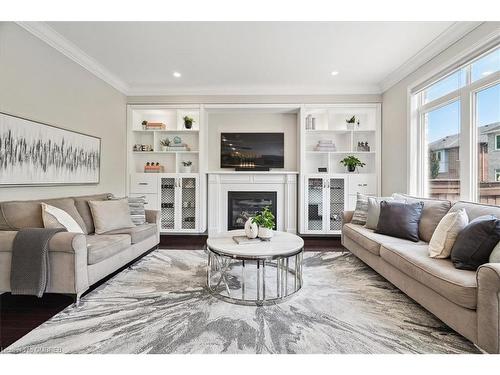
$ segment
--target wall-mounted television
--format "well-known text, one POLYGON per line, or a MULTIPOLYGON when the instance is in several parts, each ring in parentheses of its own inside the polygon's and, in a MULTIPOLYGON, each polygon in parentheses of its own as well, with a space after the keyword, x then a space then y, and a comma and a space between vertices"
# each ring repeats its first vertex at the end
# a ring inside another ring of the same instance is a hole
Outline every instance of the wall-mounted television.
POLYGON ((234 168, 239 170, 252 169, 259 169, 264 170, 272 168, 284 168, 284 133, 221 133, 221 168, 234 168))

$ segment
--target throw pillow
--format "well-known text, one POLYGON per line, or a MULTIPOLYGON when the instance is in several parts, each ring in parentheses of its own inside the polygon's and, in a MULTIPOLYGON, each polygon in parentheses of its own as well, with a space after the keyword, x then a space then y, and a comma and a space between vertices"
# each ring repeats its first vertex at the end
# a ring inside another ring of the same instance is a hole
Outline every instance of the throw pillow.
POLYGON ((369 229, 373 229, 373 230, 377 229, 380 213, 380 201, 394 201, 393 197, 368 197, 367 217, 365 227, 369 229))
POLYGON ((394 201, 392 202, 382 201, 380 204, 380 215, 376 233, 378 233, 394 237, 406 239, 416 242, 419 241, 418 227, 422 213, 423 206, 423 202, 407 203, 394 201))
POLYGON ((42 212, 42 218, 45 229, 46 228, 52 229, 57 228, 65 228, 68 232, 85 234, 84 232, 78 223, 65 211, 56 207, 47 204, 42 202, 41 204, 42 212))
POLYGON ((438 225, 432 236, 429 246, 429 256, 433 258, 447 258, 450 256, 452 248, 458 235, 469 223, 468 215, 464 209, 460 209, 460 210, 446 214, 438 225))
POLYGON ((475 270, 481 265, 489 262, 489 258, 493 250, 500 240, 500 220, 491 215, 485 215, 472 220, 462 231, 457 238, 451 252, 451 259, 456 269, 475 270))
POLYGON ((131 219, 128 202, 128 198, 123 199, 100 201, 88 201, 90 207, 94 223, 96 234, 102 234, 117 229, 130 228, 135 226, 131 219))
POLYGON ((500 241, 495 247, 492 252, 489 258, 489 262, 492 263, 500 263, 500 241))
POLYGON ((354 224, 365 225, 366 223, 368 207, 368 196, 363 194, 357 193, 357 200, 356 205, 351 222, 352 223, 354 224))
POLYGON ((108 198, 111 200, 128 199, 129 209, 132 222, 137 226, 142 225, 146 223, 146 217, 145 210, 146 196, 133 197, 123 198, 117 198, 112 195, 111 194, 108 198))
POLYGON ((419 225, 419 237, 424 241, 429 243, 435 230, 442 218, 447 214, 451 207, 451 202, 447 200, 441 200, 429 198, 422 198, 414 197, 404 194, 393 193, 392 197, 397 200, 404 200, 409 203, 420 202, 424 202, 421 219, 419 225))

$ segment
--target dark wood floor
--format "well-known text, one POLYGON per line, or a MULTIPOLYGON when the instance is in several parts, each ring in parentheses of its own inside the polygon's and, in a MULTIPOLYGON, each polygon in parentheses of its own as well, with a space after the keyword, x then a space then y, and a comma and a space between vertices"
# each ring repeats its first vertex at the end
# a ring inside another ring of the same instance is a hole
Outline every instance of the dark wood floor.
MULTIPOLYGON (((72 297, 58 294, 46 294, 41 298, 30 296, 14 296, 9 293, 0 294, 0 351, 2 350, 65 308, 73 303, 72 297)), ((183 235, 172 235, 168 236, 161 236, 160 249, 177 249, 196 250, 203 249, 206 242, 207 236, 201 235, 195 235, 191 236, 183 235)), ((343 248, 340 242, 340 238, 334 237, 304 237, 305 247, 305 251, 338 251, 343 248)), ((121 272, 125 267, 116 272, 121 272)), ((99 285, 94 285, 93 289, 99 285)), ((102 281, 106 281, 109 277, 102 281)))

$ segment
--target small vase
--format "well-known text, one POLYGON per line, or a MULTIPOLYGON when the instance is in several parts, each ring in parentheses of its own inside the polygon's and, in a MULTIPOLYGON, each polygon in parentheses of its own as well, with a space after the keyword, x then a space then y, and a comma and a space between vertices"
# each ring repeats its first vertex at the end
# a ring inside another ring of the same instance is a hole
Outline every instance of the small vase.
POLYGON ((192 129, 192 125, 193 123, 191 121, 187 122, 189 121, 185 121, 184 124, 186 129, 192 129))
POLYGON ((273 236, 273 230, 268 228, 263 227, 259 227, 258 232, 258 237, 262 239, 260 240, 266 241, 270 241, 273 236))
POLYGON ((161 146, 161 151, 164 152, 168 151, 168 146, 161 146))
POLYGON ((191 173, 191 166, 183 166, 182 169, 183 173, 191 173))
POLYGON ((352 173, 356 171, 356 167, 352 166, 348 166, 347 168, 349 173, 352 173))
POLYGON ((256 223, 252 223, 252 218, 249 218, 246 222, 244 227, 245 233, 245 234, 249 239, 253 239, 257 237, 259 229, 257 224, 256 223))

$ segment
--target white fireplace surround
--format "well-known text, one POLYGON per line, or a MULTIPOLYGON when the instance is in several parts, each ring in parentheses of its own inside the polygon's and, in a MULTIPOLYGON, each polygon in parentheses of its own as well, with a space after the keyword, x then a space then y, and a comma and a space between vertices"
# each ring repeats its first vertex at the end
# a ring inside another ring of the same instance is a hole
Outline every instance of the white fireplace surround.
POLYGON ((228 193, 231 191, 256 191, 277 192, 277 197, 276 207, 277 215, 277 230, 297 233, 297 174, 288 172, 235 172, 227 173, 208 173, 208 234, 212 236, 227 230, 228 214, 228 193))

